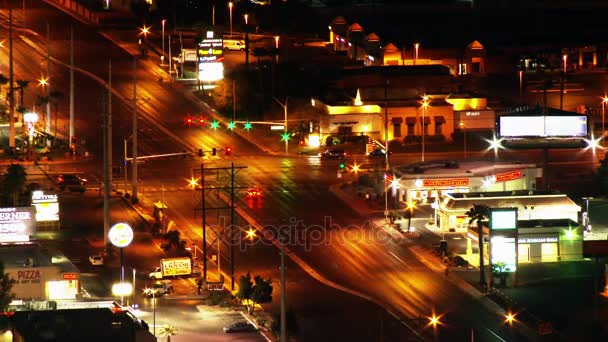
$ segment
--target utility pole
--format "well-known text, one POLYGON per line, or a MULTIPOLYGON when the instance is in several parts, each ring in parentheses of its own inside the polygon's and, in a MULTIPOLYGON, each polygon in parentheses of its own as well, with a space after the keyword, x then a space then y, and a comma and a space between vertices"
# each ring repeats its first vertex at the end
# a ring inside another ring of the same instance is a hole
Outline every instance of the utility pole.
POLYGON ((109 72, 108 77, 108 147, 107 145, 108 151, 108 157, 109 169, 110 171, 108 175, 110 187, 109 190, 111 192, 112 177, 113 163, 113 151, 112 144, 113 140, 112 129, 112 64, 110 59, 108 68, 109 72))
POLYGON ((232 102, 233 107, 232 116, 232 122, 234 123, 236 119, 236 82, 233 78, 232 83, 232 102))
MULTIPOLYGON (((47 66, 47 83, 45 88, 46 92, 45 96, 47 96, 46 109, 47 113, 46 118, 45 132, 49 135, 51 134, 51 105, 49 95, 51 93, 50 70, 50 25, 47 21, 47 54, 46 58, 47 66)), ((47 138, 47 146, 51 147, 50 146, 51 141, 47 138)), ((24 1, 24 10, 25 8, 25 0, 24 1)), ((25 15, 25 10, 24 13, 25 15)))
POLYGON ((385 154, 385 176, 384 183, 385 191, 384 189, 385 197, 385 210, 384 214, 385 218, 385 225, 388 226, 389 224, 388 199, 388 188, 386 188, 386 181, 388 176, 389 168, 389 163, 388 134, 388 88, 390 81, 386 79, 384 97, 385 97, 384 106, 384 132, 385 154))
MULTIPOLYGON (((202 230, 203 264, 203 280, 206 285, 207 279, 207 256, 206 233, 206 214, 205 191, 205 183, 204 164, 205 163, 201 162, 201 199, 202 205, 201 203, 202 217, 202 230)), ((219 264, 219 251, 218 253, 218 266, 219 264)))
POLYGON ((284 257, 285 255, 284 242, 281 237, 279 240, 281 244, 280 261, 280 315, 280 342, 287 342, 286 321, 286 292, 285 269, 284 257))
POLYGON ((70 88, 69 111, 69 144, 71 144, 73 140, 74 136, 74 33, 73 26, 71 26, 70 31, 70 88))
POLYGON ((137 188, 138 175, 137 170, 138 166, 137 159, 137 142, 138 138, 137 119, 137 78, 136 74, 137 70, 137 60, 135 56, 133 58, 133 106, 132 129, 133 142, 132 147, 132 199, 132 203, 137 203, 138 199, 137 188))
POLYGON ((235 182, 234 161, 231 164, 231 201, 230 205, 231 215, 230 240, 231 265, 231 291, 234 291, 235 287, 235 273, 234 250, 234 238, 235 216, 234 204, 235 196, 235 182))
POLYGON ((15 125, 14 114, 15 110, 14 95, 14 73, 13 50, 13 40, 12 13, 12 8, 8 5, 9 17, 9 82, 10 86, 9 93, 9 104, 10 108, 9 113, 10 114, 9 121, 9 146, 12 154, 14 154, 16 145, 15 142, 15 125))
POLYGON ((102 133, 103 141, 103 166, 104 188, 103 216, 103 225, 104 247, 104 252, 108 246, 108 234, 110 221, 109 198, 109 194, 108 189, 109 185, 108 170, 108 150, 107 148, 109 144, 108 139, 108 118, 106 110, 106 104, 105 99, 102 95, 103 127, 102 133))

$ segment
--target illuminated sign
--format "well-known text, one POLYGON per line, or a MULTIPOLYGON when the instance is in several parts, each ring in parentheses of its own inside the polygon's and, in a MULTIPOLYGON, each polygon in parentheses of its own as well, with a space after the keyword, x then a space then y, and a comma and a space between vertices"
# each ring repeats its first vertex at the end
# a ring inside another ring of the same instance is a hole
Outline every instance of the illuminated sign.
POLYGON ((204 81, 210 82, 217 81, 223 79, 223 64, 220 62, 206 63, 208 62, 200 62, 199 65, 199 80, 204 81))
POLYGON ((517 171, 513 171, 496 175, 495 178, 495 182, 504 182, 513 180, 518 179, 522 177, 522 172, 518 170, 517 171))
POLYGON ((519 244, 540 243, 555 243, 559 242, 559 238, 555 236, 551 236, 547 237, 520 237, 518 238, 518 242, 519 244))
POLYGON ((425 187, 449 187, 468 186, 469 184, 469 179, 467 178, 456 178, 452 179, 424 179, 422 182, 422 186, 425 187))
POLYGON ((482 114, 478 111, 466 111, 465 114, 465 116, 469 117, 474 116, 479 116, 482 114))
POLYGON ((123 248, 127 246, 132 242, 133 238, 133 230, 128 224, 124 223, 118 223, 111 227, 108 233, 108 237, 111 243, 115 246, 119 248, 123 248))
POLYGON ((588 134, 588 128, 587 117, 583 115, 563 116, 502 116, 499 120, 499 137, 586 137, 588 134))
POLYGON ((208 34, 206 38, 202 39, 202 40, 198 45, 197 53, 198 55, 198 63, 213 63, 217 62, 223 58, 223 38, 213 38, 212 34, 210 39, 208 34))
POLYGON ((32 205, 31 207, 0 208, 0 241, 5 241, 28 240, 27 236, 35 234, 35 209, 32 205))
POLYGON ((32 203, 36 209, 36 222, 53 221, 59 221, 59 211, 58 194, 48 194, 41 191, 32 191, 32 203))
POLYGON ((495 271, 502 272, 514 272, 516 268, 516 253, 515 238, 506 237, 500 236, 496 236, 491 238, 490 244, 491 246, 491 263, 495 271))
POLYGON ((66 280, 74 280, 78 279, 78 274, 76 273, 64 273, 63 275, 63 279, 66 280))
POLYGON ((517 208, 507 208, 505 209, 490 209, 490 230, 509 230, 517 228, 517 208))

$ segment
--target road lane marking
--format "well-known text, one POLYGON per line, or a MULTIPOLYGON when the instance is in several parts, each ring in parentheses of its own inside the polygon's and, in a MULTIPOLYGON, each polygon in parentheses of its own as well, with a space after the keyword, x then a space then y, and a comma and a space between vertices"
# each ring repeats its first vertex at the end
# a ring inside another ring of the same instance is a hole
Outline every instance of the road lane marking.
POLYGON ((503 342, 505 342, 507 341, 503 339, 498 335, 488 328, 486 328, 486 330, 496 337, 498 339, 503 342))
POLYGON ((256 327, 257 331, 261 335, 267 340, 265 341, 272 342, 262 331, 259 327, 246 316, 243 312, 239 312, 247 321, 255 327, 256 327))
POLYGON ((390 251, 387 252, 390 254, 405 266, 411 270, 413 269, 412 267, 405 262, 392 252, 390 251))

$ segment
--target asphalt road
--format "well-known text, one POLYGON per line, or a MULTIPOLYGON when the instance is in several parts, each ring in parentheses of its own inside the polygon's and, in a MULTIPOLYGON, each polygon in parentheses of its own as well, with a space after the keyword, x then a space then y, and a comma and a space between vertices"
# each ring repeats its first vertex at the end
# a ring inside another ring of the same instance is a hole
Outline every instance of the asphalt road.
MULTIPOLYGON (((171 86, 158 80, 159 70, 153 61, 138 61, 138 85, 137 100, 140 119, 140 154, 176 152, 187 149, 233 146, 238 151, 231 160, 224 157, 205 162, 217 166, 225 166, 231 161, 248 166, 241 184, 257 184, 264 189, 265 197, 258 203, 238 201, 267 230, 301 221, 293 231, 304 238, 304 243, 295 244, 289 248, 329 279, 362 292, 385 304, 402 319, 409 320, 429 315, 433 311, 445 315, 446 326, 437 330, 441 339, 466 338, 472 329, 484 340, 496 340, 495 334, 507 340, 510 333, 500 317, 493 316, 483 307, 432 271, 405 247, 415 245, 416 241, 394 241, 383 234, 361 228, 362 219, 328 192, 328 186, 335 180, 336 164, 319 162, 315 157, 285 158, 263 156, 257 148, 233 134, 183 127, 184 114, 198 112, 199 108, 171 86), (337 227, 323 227, 329 217, 337 227), (150 122, 162 123, 163 130, 150 122), (173 134, 173 138, 167 137, 167 131, 173 134)), ((367 340, 378 336, 404 338, 413 335, 402 325, 398 324, 377 306, 321 285, 292 263, 288 262, 288 301, 302 316, 308 340, 332 340, 327 334, 337 333, 352 340, 367 340)), ((132 99, 132 63, 129 55, 88 28, 44 4, 33 3, 27 17, 36 32, 45 32, 45 21, 51 22, 51 54, 61 61, 68 61, 67 39, 70 25, 75 26, 76 64, 102 78, 107 79, 107 62, 112 59, 113 75, 112 84, 118 94, 113 100, 114 151, 122 151, 122 139, 130 135, 131 109, 124 100, 132 99)), ((188 158, 146 163, 142 168, 142 197, 156 201, 162 198, 172 208, 171 213, 190 225, 179 229, 200 240, 200 217, 194 217, 195 195, 187 191, 186 182, 199 163, 188 158), (161 185, 170 189, 163 192, 161 185)), ((99 154, 103 89, 99 84, 77 73, 77 94, 76 101, 78 133, 86 142, 86 146, 99 154)), ((278 257, 276 248, 260 242, 236 255, 237 273, 252 270, 277 280, 278 257)), ((22 39, 15 42, 16 70, 20 78, 36 79, 43 70, 40 62, 43 56, 32 51, 32 46, 44 47, 44 39, 32 35, 28 45, 22 39)), ((54 64, 50 83, 58 89, 68 89, 66 68, 54 64)), ((552 153, 578 168, 591 166, 587 161, 567 159, 578 154, 569 150, 552 153)), ((535 154, 513 152, 518 158, 538 160, 535 154)), ((438 159, 457 153, 433 155, 438 159)), ((34 92, 26 91, 26 99, 35 96, 34 92)), ((276 308, 277 297, 275 293, 272 308, 276 308)), ((119 152, 114 154, 116 162, 121 159, 119 152)), ((427 329, 424 333, 427 337, 433 334, 427 329)), ((6 50, 1 50, 2 58, 6 57, 6 50)), ((6 64, 0 67, 5 74, 6 64)), ((402 158, 415 159, 413 155, 402 158)))

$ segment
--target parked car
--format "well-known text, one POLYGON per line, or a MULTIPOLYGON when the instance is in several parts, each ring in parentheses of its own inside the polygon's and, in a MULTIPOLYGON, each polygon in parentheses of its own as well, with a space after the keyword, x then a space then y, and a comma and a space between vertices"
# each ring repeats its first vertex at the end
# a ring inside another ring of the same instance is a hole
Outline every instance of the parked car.
POLYGON ((57 178, 57 184, 60 190, 64 192, 67 188, 69 191, 80 192, 84 192, 86 189, 87 180, 86 179, 74 174, 67 174, 63 175, 59 175, 57 178))
POLYGON ((347 153, 343 150, 337 149, 329 149, 324 152, 319 154, 319 157, 323 160, 341 160, 345 159, 347 153))
MULTIPOLYGON (((386 154, 386 152, 385 150, 381 148, 378 148, 368 153, 367 156, 371 158, 380 157, 384 158, 386 154)), ((393 154, 391 153, 393 152, 389 151, 389 156, 393 154)))
POLYGON ((89 261, 91 265, 96 266, 103 266, 104 264, 104 260, 102 256, 100 255, 93 255, 89 257, 89 261))
POLYGON ((256 327, 252 324, 248 322, 244 321, 239 321, 223 328, 223 331, 226 333, 246 332, 250 332, 257 331, 256 327))

